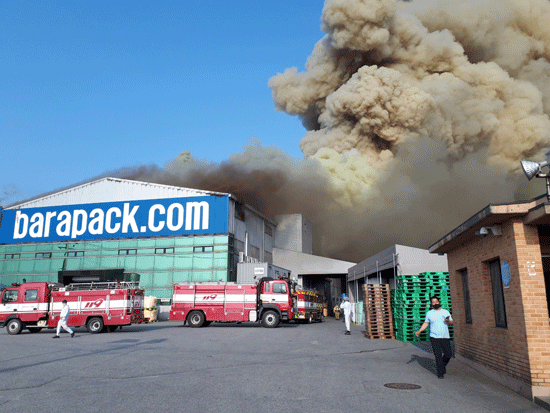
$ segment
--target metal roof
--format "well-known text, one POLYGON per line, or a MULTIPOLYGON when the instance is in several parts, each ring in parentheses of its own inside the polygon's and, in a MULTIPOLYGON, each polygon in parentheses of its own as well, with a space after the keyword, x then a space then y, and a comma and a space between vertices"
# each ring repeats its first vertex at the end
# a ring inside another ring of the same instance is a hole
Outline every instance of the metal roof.
POLYGON ((68 205, 94 203, 169 198, 205 196, 226 196, 231 194, 166 185, 124 179, 111 177, 107 177, 40 196, 36 198, 13 204, 4 209, 14 209, 68 205))
POLYGON ((440 239, 429 248, 430 252, 439 254, 446 253, 455 249, 461 245, 473 239, 478 236, 474 233, 480 229, 480 228, 500 224, 514 218, 523 217, 523 222, 528 225, 550 224, 550 205, 546 202, 548 198, 544 195, 528 201, 523 201, 512 203, 490 204, 464 222, 440 239))
POLYGON ((328 276, 336 274, 347 274, 349 268, 356 263, 343 261, 301 252, 282 249, 273 247, 273 264, 289 270, 298 275, 324 275, 328 276))

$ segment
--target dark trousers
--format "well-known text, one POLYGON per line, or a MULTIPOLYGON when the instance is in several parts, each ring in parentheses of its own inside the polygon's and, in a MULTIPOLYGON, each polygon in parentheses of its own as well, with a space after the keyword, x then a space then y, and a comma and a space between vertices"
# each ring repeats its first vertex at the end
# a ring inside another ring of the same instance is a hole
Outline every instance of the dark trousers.
POLYGON ((435 359, 437 369, 437 373, 438 377, 443 376, 446 372, 446 366, 449 362, 452 356, 451 346, 450 343, 450 339, 440 338, 434 338, 430 337, 433 352, 435 359))

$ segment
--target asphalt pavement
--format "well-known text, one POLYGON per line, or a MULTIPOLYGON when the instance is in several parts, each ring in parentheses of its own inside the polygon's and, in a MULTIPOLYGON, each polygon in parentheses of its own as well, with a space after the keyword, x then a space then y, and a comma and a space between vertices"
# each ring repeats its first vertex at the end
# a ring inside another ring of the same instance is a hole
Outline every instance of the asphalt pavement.
POLYGON ((346 336, 343 322, 327 317, 323 323, 305 324, 284 324, 274 329, 267 329, 255 324, 213 324, 205 328, 184 327, 181 322, 163 322, 125 327, 112 333, 90 334, 83 328, 77 328, 75 339, 64 333, 59 340, 52 340, 53 330, 44 330, 35 334, 24 332, 17 336, 9 336, 5 329, 0 330, 0 405, 4 412, 160 412, 164 413, 249 412, 508 412, 548 412, 539 406, 454 359, 450 362, 444 380, 436 377, 433 356, 415 345, 393 340, 369 340, 364 337, 361 326, 352 325, 352 335, 346 336), (402 389, 407 385, 416 385, 417 389, 402 389), (386 387, 395 382, 398 388, 386 387))

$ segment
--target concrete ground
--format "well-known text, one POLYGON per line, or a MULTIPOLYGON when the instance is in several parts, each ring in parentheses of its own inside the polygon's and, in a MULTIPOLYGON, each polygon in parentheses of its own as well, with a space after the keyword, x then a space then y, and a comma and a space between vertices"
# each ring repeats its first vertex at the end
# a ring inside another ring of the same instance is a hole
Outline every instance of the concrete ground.
POLYGON ((433 356, 414 345, 392 340, 368 340, 363 336, 361 326, 352 326, 352 335, 345 336, 343 322, 328 318, 321 324, 291 324, 268 330, 255 324, 213 324, 207 328, 193 329, 174 321, 126 327, 120 332, 92 335, 80 327, 72 340, 67 333, 57 340, 52 340, 53 330, 45 330, 36 334, 25 333, 10 337, 3 328, 0 332, 0 403, 2 410, 10 413, 39 411, 96 412, 288 412, 546 412, 548 411, 453 359, 443 380, 436 378, 433 356), (389 383, 406 383, 422 386, 415 390, 392 389, 384 386, 389 383))

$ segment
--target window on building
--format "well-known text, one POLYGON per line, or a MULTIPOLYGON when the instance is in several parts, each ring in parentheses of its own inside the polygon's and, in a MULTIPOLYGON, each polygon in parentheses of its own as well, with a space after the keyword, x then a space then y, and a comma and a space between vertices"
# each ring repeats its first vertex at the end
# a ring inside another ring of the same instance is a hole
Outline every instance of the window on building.
POLYGON ((5 259, 18 259, 20 258, 20 254, 5 254, 5 259))
POLYGON ((468 273, 466 269, 461 271, 462 284, 464 301, 465 317, 466 323, 472 324, 471 306, 470 299, 469 287, 468 278, 468 273))
POLYGON ((36 253, 35 256, 37 258, 51 258, 51 252, 46 252, 48 253, 36 253))
POLYGON ((193 248, 193 252, 213 252, 213 246, 196 246, 194 247, 193 248))
POLYGON ((122 249, 118 251, 118 255, 136 255, 137 253, 137 249, 122 249))
POLYGON ((172 254, 175 252, 175 248, 174 247, 171 247, 167 248, 156 248, 155 250, 155 254, 172 254))
MULTIPOLYGON (((543 255, 542 257, 543 273, 545 282, 545 286, 547 303, 548 308, 550 309, 550 256, 548 255, 543 255)), ((541 240, 541 244, 542 246, 542 242, 541 240)))
POLYGON ((37 301, 38 294, 38 290, 27 290, 26 292, 25 290, 25 295, 24 300, 27 301, 37 301))
POLYGON ((84 251, 69 251, 65 253, 65 256, 70 257, 80 257, 84 256, 84 251))
POLYGON ((2 300, 2 302, 16 302, 18 299, 18 290, 6 290, 4 294, 2 300))
POLYGON ((495 322, 497 327, 502 327, 506 329, 507 325, 504 296, 503 291, 501 272, 500 261, 499 259, 489 262, 492 286, 493 300, 494 304, 495 322))

